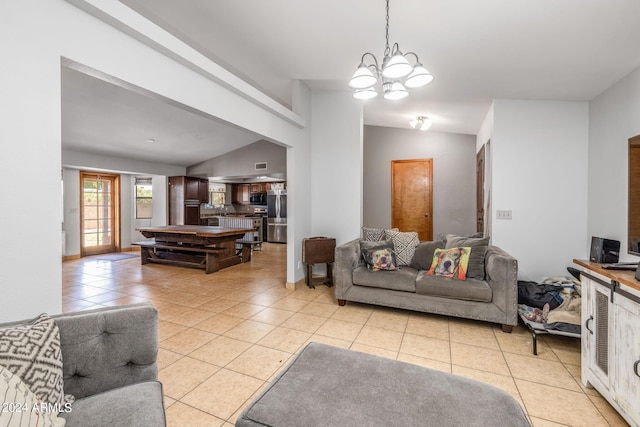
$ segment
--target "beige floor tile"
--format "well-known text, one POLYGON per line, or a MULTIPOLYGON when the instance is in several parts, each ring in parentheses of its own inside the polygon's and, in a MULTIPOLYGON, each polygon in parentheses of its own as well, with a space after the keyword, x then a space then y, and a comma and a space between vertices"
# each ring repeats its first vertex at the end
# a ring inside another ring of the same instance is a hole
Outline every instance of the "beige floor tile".
POLYGON ((425 358, 405 353, 399 353, 397 359, 397 360, 432 369, 438 370, 444 372, 451 373, 452 370, 451 363, 442 362, 437 360, 425 358))
POLYGON ((565 365, 565 366, 585 394, 593 396, 601 397, 600 393, 594 388, 589 388, 585 387, 582 383, 581 376, 581 366, 569 365, 565 365))
POLYGON ((518 379, 514 379, 526 408, 525 409, 530 416, 570 426, 608 427, 608 424, 595 406, 583 392, 577 392, 518 379))
POLYGON ((335 320, 339 320, 362 324, 363 325, 367 322, 370 316, 373 311, 373 307, 354 303, 350 303, 337 309, 331 318, 335 320))
POLYGON ((226 299, 233 300, 240 302, 245 302, 253 297, 254 297, 259 294, 255 292, 250 292, 242 290, 236 290, 226 294, 225 297, 226 299))
POLYGON ((493 326, 484 322, 475 322, 469 321, 458 320, 449 322, 450 341, 496 350, 500 350, 497 339, 496 339, 493 326))
POLYGON ((198 307, 199 309, 208 311, 216 313, 220 313, 240 303, 237 301, 224 298, 217 298, 205 303, 198 307))
MULTIPOLYGON (((501 350, 506 353, 511 353, 523 355, 533 355, 533 341, 531 333, 515 333, 515 331, 510 334, 496 332, 495 335, 501 350)), ((546 360, 559 361, 558 357, 553 352, 546 342, 538 337, 537 342, 537 358, 546 360)))
POLYGON ((175 362, 180 359, 184 357, 184 355, 160 348, 158 351, 157 361, 158 370, 162 370, 175 362))
POLYGON ((445 340, 449 340, 449 321, 447 317, 425 314, 419 313, 421 314, 411 314, 409 316, 405 332, 410 334, 445 340))
POLYGON ((610 404, 606 399, 600 396, 589 396, 589 398, 609 424, 610 426, 615 427, 628 427, 628 423, 624 419, 610 404))
POLYGON ((236 358, 224 368, 266 381, 279 369, 286 363, 292 354, 282 351, 264 347, 258 345, 254 345, 236 358))
POLYGON ((163 386, 164 393, 169 396, 178 400, 221 368, 189 357, 184 357, 159 372, 159 379, 163 386))
POLYGON ((195 328, 216 334, 222 334, 228 331, 238 325, 244 321, 242 318, 232 316, 220 313, 218 313, 203 321, 199 323, 194 326, 195 328))
POLYGON ((177 324, 167 321, 159 320, 159 337, 160 341, 166 340, 166 339, 186 330, 187 328, 186 326, 177 324))
POLYGON ((542 419, 535 417, 530 417, 530 421, 533 427, 565 427, 566 425, 567 424, 562 424, 542 419))
POLYGON ((554 335, 545 335, 541 337, 560 360, 562 362, 566 364, 576 365, 580 365, 581 353, 581 342, 579 339, 554 335))
POLYGON ((265 309, 264 306, 252 304, 242 302, 222 312, 224 314, 244 319, 248 319, 265 309))
POLYGON ((296 313, 291 317, 280 325, 287 328, 288 328, 310 333, 315 333, 327 320, 326 318, 305 314, 300 313, 296 313))
POLYGON ((292 354, 297 352, 307 341, 311 337, 311 333, 304 332, 282 327, 278 327, 272 331, 259 341, 257 344, 261 346, 283 351, 292 354))
POLYGON ((256 390, 264 384, 264 381, 242 374, 224 369, 221 369, 181 399, 182 402, 222 419, 226 420, 234 414, 247 400, 256 390))
POLYGON ((409 312, 405 311, 382 308, 376 308, 371 314, 366 324, 366 326, 377 328, 392 330, 392 331, 405 332, 405 331, 409 316, 409 312))
POLYGON ((451 359, 452 365, 456 365, 495 373, 503 375, 510 375, 510 373, 502 352, 498 350, 494 350, 476 346, 452 342, 451 345, 451 359))
POLYGON ((501 375, 460 366, 452 365, 452 372, 453 374, 461 376, 485 383, 492 385, 508 393, 524 407, 521 397, 513 378, 509 375, 501 375))
POLYGON ((223 336, 218 336, 206 344, 191 353, 189 356, 218 366, 223 367, 227 365, 244 352, 251 347, 251 343, 223 336))
POLYGON ((224 425, 225 421, 190 406, 184 404, 180 402, 177 402, 166 410, 167 427, 180 427, 187 426, 196 427, 201 426, 220 427, 224 425))
POLYGON ((176 304, 170 303, 165 302, 167 301, 160 301, 165 303, 163 304, 159 303, 156 299, 152 299, 153 304, 158 307, 159 316, 160 320, 167 320, 171 318, 182 314, 190 310, 188 307, 176 304))
POLYGON ((260 305, 265 306, 271 306, 283 298, 283 297, 271 294, 264 293, 260 293, 248 298, 245 302, 252 304, 260 305))
POLYGON ((451 354, 449 341, 442 340, 438 339, 410 334, 404 334, 404 335, 400 349, 400 354, 403 353, 423 358, 435 360, 449 364, 451 363, 451 354))
POLYGON ((348 349, 352 345, 352 341, 343 340, 336 338, 329 337, 321 335, 314 334, 306 341, 305 345, 309 343, 314 342, 320 343, 337 347, 348 349))
POLYGON ((352 341, 356 338, 363 327, 362 324, 344 321, 329 319, 315 332, 318 334, 345 340, 352 341))
POLYGON ((300 310, 300 313, 311 315, 324 318, 329 318, 337 311, 339 306, 337 305, 315 302, 311 302, 300 310))
MULTIPOLYGON (((309 301, 294 298, 290 297, 283 297, 270 306, 274 308, 296 312, 297 312, 310 303, 309 301)), ((268 292, 264 293, 267 294, 268 292)))
POLYGON ((187 326, 193 326, 215 315, 212 312, 195 308, 194 309, 190 309, 174 316, 170 316, 165 320, 175 323, 187 326))
POLYGON ((581 389, 571 374, 562 363, 548 360, 540 359, 535 356, 523 356, 509 353, 505 353, 504 356, 513 377, 543 384, 551 386, 564 388, 570 390, 579 392, 581 389))
POLYGON ((370 346, 358 343, 353 343, 350 348, 351 350, 359 352, 366 353, 387 358, 388 359, 396 360, 398 353, 390 350, 386 350, 381 348, 375 347, 370 346))
POLYGON ((217 335, 208 332, 190 328, 176 334, 160 342, 160 347, 174 352, 186 355, 215 338, 217 335))
POLYGON ((295 314, 294 312, 290 311, 284 310, 268 307, 259 312, 250 318, 252 320, 278 326, 295 314))
POLYGON ((235 327, 224 333, 225 336, 253 343, 257 342, 264 337, 270 332, 276 328, 275 326, 250 320, 246 320, 235 327))
POLYGON ((400 332, 388 329, 384 329, 365 325, 356 338, 354 342, 361 344, 397 352, 399 351, 403 336, 402 332, 400 332))

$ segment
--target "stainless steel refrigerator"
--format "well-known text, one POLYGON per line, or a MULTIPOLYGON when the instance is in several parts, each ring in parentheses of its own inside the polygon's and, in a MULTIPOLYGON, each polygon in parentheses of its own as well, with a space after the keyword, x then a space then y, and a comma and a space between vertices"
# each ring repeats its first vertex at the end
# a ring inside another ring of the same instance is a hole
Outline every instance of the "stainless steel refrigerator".
POLYGON ((287 218, 286 195, 286 190, 271 190, 267 192, 267 242, 283 243, 287 243, 287 218))

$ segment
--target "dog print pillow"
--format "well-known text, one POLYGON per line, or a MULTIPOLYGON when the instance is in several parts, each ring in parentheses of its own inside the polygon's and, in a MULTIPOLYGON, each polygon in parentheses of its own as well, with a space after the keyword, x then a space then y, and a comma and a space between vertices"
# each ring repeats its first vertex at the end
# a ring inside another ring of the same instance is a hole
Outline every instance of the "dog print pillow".
POLYGON ((462 280, 466 280, 466 275, 468 266, 469 256, 471 252, 471 247, 454 247, 456 248, 444 249, 437 249, 435 250, 431 266, 426 274, 462 280))

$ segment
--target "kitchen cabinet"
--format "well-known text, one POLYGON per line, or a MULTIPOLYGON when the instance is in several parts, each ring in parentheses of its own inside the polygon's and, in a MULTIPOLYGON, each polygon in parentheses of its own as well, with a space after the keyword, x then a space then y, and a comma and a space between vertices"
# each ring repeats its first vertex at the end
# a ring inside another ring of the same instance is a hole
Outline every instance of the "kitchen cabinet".
POLYGON ((250 184, 233 184, 232 189, 232 204, 249 204, 250 200, 250 184))
POLYGON ((252 183, 254 184, 250 184, 250 190, 252 194, 266 191, 265 188, 265 184, 263 183, 252 183))
POLYGON ((200 203, 208 203, 208 180, 201 178, 181 176, 175 176, 168 179, 168 191, 169 195, 168 199, 169 225, 200 225, 200 203))
POLYGON ((640 284, 634 279, 633 272, 613 272, 602 269, 598 264, 585 261, 573 261, 586 269, 581 275, 582 291, 582 336, 581 369, 582 381, 585 386, 597 389, 631 426, 640 426, 640 328, 640 284))

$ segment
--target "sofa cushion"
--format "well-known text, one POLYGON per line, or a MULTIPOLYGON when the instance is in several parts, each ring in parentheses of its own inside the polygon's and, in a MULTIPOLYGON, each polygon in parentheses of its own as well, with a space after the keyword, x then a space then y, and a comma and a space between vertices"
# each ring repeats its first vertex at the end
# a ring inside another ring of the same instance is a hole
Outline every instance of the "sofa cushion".
POLYGON ((129 427, 133 426, 140 427, 157 427, 166 425, 164 409, 162 385, 156 381, 149 381, 121 387, 76 400, 69 411, 60 415, 67 420, 67 427, 79 426, 86 427, 129 427))
POLYGON ((0 425, 7 427, 63 427, 65 424, 65 420, 58 417, 58 411, 66 409, 63 407, 52 406, 50 411, 49 406, 38 398, 19 377, 3 366, 0 366, 0 397, 2 400, 2 408, 0 408, 0 425))
POLYGON ((419 271, 415 285, 415 291, 417 294, 433 296, 453 299, 484 302, 492 302, 492 291, 490 287, 486 282, 474 279, 468 279, 463 281, 437 276, 430 276, 424 271, 419 271))
POLYGON ((393 243, 398 265, 409 265, 414 255, 416 246, 419 244, 419 241, 417 232, 403 232, 392 230, 385 230, 385 235, 387 239, 391 239, 393 243))
POLYGON ((409 265, 411 267, 418 270, 428 270, 432 263, 433 256, 435 249, 443 249, 445 246, 445 242, 440 240, 441 241, 434 241, 420 242, 415 248, 414 255, 409 265))
POLYGON ((484 280, 485 276, 485 267, 484 265, 486 252, 489 244, 489 237, 478 238, 461 236, 450 234, 447 237, 445 248, 464 247, 470 247, 472 248, 469 260, 467 275, 467 277, 480 280, 484 280))
MULTIPOLYGON (((362 227, 362 241, 380 241, 385 239, 385 235, 386 229, 374 228, 362 227)), ((398 231, 397 227, 392 229, 388 229, 394 231, 398 231)))
MULTIPOLYGON (((63 386, 63 364, 59 331, 58 327, 52 318, 45 314, 41 315, 29 323, 21 323, 0 327, 0 365, 5 366, 22 380, 36 396, 45 402, 53 404, 63 405, 65 401, 63 386)), ((69 396, 67 401, 72 402, 74 397, 69 396)))
POLYGON ((360 246, 363 258, 368 268, 373 271, 388 270, 397 270, 397 263, 392 241, 381 241, 373 243, 375 242, 362 242, 370 244, 360 246))
POLYGON ((469 247, 455 247, 457 248, 443 249, 436 249, 434 253, 432 264, 426 274, 436 276, 446 277, 459 280, 466 280, 466 276, 471 248, 469 247))
POLYGON ((394 271, 379 271, 375 272, 369 270, 365 267, 357 267, 353 272, 352 276, 354 285, 364 286, 387 289, 411 292, 415 292, 415 281, 418 271, 410 267, 403 267, 394 271))

